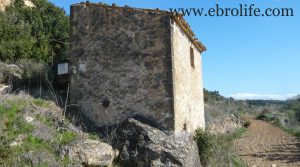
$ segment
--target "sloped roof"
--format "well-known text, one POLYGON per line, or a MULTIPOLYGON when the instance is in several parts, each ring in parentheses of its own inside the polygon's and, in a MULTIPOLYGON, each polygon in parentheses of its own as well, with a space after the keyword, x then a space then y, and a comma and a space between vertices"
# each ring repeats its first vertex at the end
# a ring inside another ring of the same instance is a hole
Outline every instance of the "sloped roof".
POLYGON ((197 48, 201 52, 202 52, 206 51, 206 47, 198 40, 189 25, 181 14, 175 14, 168 11, 166 11, 158 9, 149 9, 135 8, 127 6, 122 7, 118 6, 114 5, 116 4, 109 5, 105 3, 90 3, 88 0, 87 2, 83 2, 72 5, 72 6, 81 5, 92 6, 96 6, 114 9, 125 9, 123 8, 130 9, 140 11, 149 12, 159 14, 166 14, 170 15, 173 20, 177 23, 186 34, 192 42, 197 48))

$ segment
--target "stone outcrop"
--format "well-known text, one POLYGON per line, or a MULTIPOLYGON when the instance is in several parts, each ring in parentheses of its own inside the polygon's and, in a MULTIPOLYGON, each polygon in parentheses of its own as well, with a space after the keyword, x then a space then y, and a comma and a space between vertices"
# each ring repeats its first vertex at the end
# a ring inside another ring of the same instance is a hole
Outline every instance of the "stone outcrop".
MULTIPOLYGON (((13 3, 15 1, 13 0, 0 0, 0 11, 4 11, 6 7, 13 3)), ((35 5, 29 0, 24 0, 24 5, 28 7, 35 7, 35 5)))
MULTIPOLYGON (((59 162, 57 161, 53 155, 48 152, 44 151, 30 151, 26 153, 24 153, 21 157, 21 158, 29 162, 30 162, 31 166, 45 166, 46 163, 48 167, 57 167, 64 166, 59 162)), ((16 163, 16 166, 23 166, 21 165, 17 165, 16 163)))
POLYGON ((243 126, 243 122, 237 118, 233 115, 229 115, 231 116, 224 116, 224 118, 220 119, 216 119, 211 121, 207 123, 207 130, 211 132, 212 133, 227 133, 234 132, 236 129, 244 127, 243 126))
POLYGON ((73 161, 77 163, 82 164, 89 166, 111 166, 113 161, 115 157, 118 152, 114 150, 113 150, 112 146, 102 142, 94 140, 87 139, 82 141, 77 141, 72 144, 65 147, 62 152, 67 155, 73 161))
POLYGON ((21 68, 16 65, 12 64, 7 64, 0 62, 0 83, 2 83, 9 77, 21 78, 23 71, 21 68))
MULTIPOLYGON (((8 93, 11 89, 11 87, 7 85, 0 84, 0 94, 4 94, 8 93)), ((1 74, 1 73, 0 72, 0 74, 1 74)), ((0 77, 1 77, 1 76, 0 75, 0 77)))
POLYGON ((0 11, 4 11, 6 6, 9 6, 11 2, 11 0, 0 0, 0 11))
POLYGON ((130 118, 124 122, 117 128, 115 133, 116 135, 112 142, 113 146, 119 150, 120 150, 120 154, 118 160, 122 166, 131 166, 146 167, 168 166, 177 167, 181 166, 188 167, 194 167, 201 166, 197 146, 190 133, 184 132, 176 135, 172 134, 166 134, 159 130, 148 125, 146 125, 134 119, 130 118))

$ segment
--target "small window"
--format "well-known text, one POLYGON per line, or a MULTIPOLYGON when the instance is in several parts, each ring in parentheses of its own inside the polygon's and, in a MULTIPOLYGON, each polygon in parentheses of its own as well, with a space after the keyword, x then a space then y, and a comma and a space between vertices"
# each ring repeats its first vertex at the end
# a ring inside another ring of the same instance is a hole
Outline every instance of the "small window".
POLYGON ((190 58, 191 66, 194 67, 195 67, 194 62, 194 50, 191 46, 190 48, 190 58))
POLYGON ((186 131, 187 131, 187 124, 185 122, 183 125, 183 130, 186 131))

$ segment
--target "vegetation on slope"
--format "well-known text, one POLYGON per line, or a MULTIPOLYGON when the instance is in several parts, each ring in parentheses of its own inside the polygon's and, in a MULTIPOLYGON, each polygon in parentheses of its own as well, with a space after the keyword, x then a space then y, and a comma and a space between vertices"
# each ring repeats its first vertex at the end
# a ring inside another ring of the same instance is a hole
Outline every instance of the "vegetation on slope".
POLYGON ((233 145, 234 140, 238 139, 246 130, 245 128, 238 128, 240 129, 236 129, 233 133, 225 134, 213 134, 207 131, 205 131, 201 129, 196 130, 195 137, 198 146, 200 158, 202 165, 207 166, 215 167, 222 166, 228 166, 241 167, 246 166, 243 161, 239 158, 235 152, 233 145))
POLYGON ((0 166, 49 166, 47 165, 62 166, 69 163, 68 157, 61 157, 56 149, 61 146, 66 145, 78 139, 78 134, 74 131, 68 129, 67 122, 60 119, 62 116, 61 112, 53 102, 41 100, 42 99, 34 99, 27 95, 22 94, 18 95, 10 95, 0 96, 0 139, 0 166), (60 126, 66 127, 62 129, 60 126))
POLYGON ((244 126, 248 126, 248 120, 251 119, 256 118, 271 122, 276 125, 299 137, 300 129, 300 96, 285 101, 271 100, 236 100, 232 98, 226 98, 222 96, 216 91, 211 92, 211 91, 204 90, 205 108, 205 112, 206 122, 208 127, 216 120, 222 120, 229 115, 233 115, 242 121, 244 121, 244 126))
POLYGON ((67 37, 68 39, 69 29, 69 18, 66 16, 65 11, 57 7, 45 0, 31 0, 35 6, 34 8, 25 7, 23 0, 15 0, 14 4, 9 7, 7 7, 5 12, 0 12, 0 61, 14 63, 22 59, 29 59, 41 62, 48 62, 53 60, 51 59, 65 59, 67 56, 67 46, 64 42, 67 37))
MULTIPOLYGON (((232 98, 226 98, 222 96, 216 91, 212 91, 204 90, 205 110, 206 125, 208 130, 209 129, 216 124, 214 123, 219 120, 223 126, 227 126, 223 123, 226 122, 225 118, 233 116, 243 122, 244 127, 250 127, 251 122, 248 120, 258 118, 270 122, 280 127, 299 138, 300 134, 300 97, 296 97, 285 101, 267 100, 236 100, 232 98)), ((199 147, 199 151, 202 162, 205 166, 229 166, 230 164, 233 166, 245 166, 245 165, 234 152, 232 142, 238 138, 246 129, 242 128, 235 131, 222 134, 212 134, 208 131, 196 130, 196 137, 195 137, 199 147)))

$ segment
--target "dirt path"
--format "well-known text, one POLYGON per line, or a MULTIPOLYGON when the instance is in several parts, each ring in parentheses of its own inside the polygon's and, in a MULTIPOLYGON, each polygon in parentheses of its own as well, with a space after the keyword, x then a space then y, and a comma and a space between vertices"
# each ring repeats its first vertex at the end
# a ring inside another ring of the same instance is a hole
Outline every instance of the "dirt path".
POLYGON ((300 143, 297 139, 290 135, 285 132, 279 128, 272 125, 266 122, 258 120, 253 120, 247 132, 243 134, 242 138, 235 141, 234 145, 237 152, 240 157, 251 167, 276 167, 300 167, 300 143))

